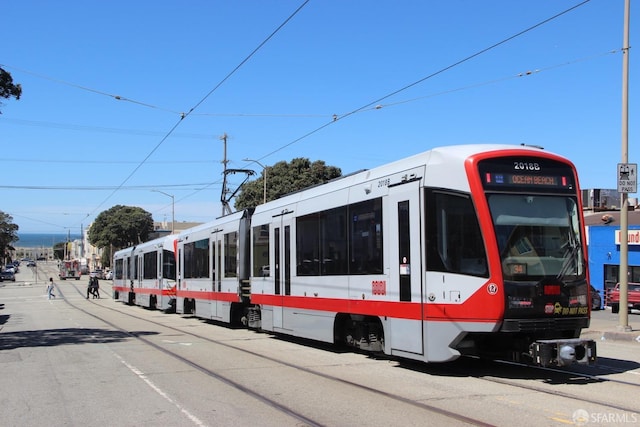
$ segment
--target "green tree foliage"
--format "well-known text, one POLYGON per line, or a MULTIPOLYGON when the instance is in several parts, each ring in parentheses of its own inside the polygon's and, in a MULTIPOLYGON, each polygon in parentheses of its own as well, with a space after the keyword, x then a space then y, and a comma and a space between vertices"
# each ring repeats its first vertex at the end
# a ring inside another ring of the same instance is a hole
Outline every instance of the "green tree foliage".
MULTIPOLYGON (((7 98, 13 97, 17 100, 19 100, 22 93, 22 89, 20 84, 14 84, 11 74, 6 71, 0 67, 0 98, 9 99, 7 98)), ((0 106, 4 105, 0 101, 0 106)))
POLYGON ((147 240, 149 235, 153 230, 153 221, 152 214, 139 207, 133 207, 120 205, 116 205, 109 209, 100 213, 92 224, 88 231, 88 237, 89 243, 99 248, 109 248, 113 245, 114 250, 130 246, 136 245, 147 240))
POLYGON ((14 250, 13 243, 18 241, 19 239, 17 232, 19 228, 17 224, 13 224, 13 217, 1 211, 0 212, 0 256, 2 256, 2 262, 6 261, 9 255, 10 251, 14 250))
POLYGON ((307 158, 295 158, 289 163, 282 161, 264 169, 261 178, 245 183, 235 200, 234 206, 238 210, 257 206, 263 202, 265 172, 267 183, 266 200, 268 201, 276 199, 284 195, 315 185, 324 183, 330 180, 341 176, 341 170, 333 166, 326 166, 325 161, 316 161, 312 162, 307 158))

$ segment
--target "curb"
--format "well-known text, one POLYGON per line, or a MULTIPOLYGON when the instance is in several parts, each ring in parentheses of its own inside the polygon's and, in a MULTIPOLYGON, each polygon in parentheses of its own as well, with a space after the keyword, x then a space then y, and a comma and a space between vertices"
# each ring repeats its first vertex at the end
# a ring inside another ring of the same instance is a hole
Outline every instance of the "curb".
POLYGON ((597 338, 601 340, 612 340, 619 341, 636 342, 640 343, 640 332, 636 331, 629 332, 609 331, 589 331, 583 332, 580 336, 583 338, 597 338))

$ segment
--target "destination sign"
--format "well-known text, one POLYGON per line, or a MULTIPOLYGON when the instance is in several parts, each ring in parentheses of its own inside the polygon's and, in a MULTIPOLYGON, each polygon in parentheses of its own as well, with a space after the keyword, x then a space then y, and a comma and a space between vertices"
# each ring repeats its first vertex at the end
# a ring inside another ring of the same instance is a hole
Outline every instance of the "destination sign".
POLYGON ((487 189, 517 191, 522 188, 532 190, 537 188, 543 191, 559 191, 565 193, 575 193, 576 186, 573 169, 570 164, 540 157, 497 157, 483 160, 478 163, 478 170, 483 187, 487 189))
POLYGON ((570 181, 567 177, 563 176, 537 175, 516 173, 518 174, 504 173, 491 173, 489 172, 485 174, 485 185, 489 185, 493 184, 498 185, 510 185, 530 187, 558 187, 565 188, 570 187, 569 183, 570 181))

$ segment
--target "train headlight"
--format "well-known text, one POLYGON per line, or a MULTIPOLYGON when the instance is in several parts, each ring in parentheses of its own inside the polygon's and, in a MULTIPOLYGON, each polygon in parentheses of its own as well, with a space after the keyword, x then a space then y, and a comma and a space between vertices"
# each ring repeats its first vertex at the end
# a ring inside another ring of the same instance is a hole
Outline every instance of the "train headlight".
POLYGON ((576 350, 574 346, 570 345, 561 345, 559 349, 558 355, 562 362, 561 366, 566 365, 572 364, 576 359, 576 350))

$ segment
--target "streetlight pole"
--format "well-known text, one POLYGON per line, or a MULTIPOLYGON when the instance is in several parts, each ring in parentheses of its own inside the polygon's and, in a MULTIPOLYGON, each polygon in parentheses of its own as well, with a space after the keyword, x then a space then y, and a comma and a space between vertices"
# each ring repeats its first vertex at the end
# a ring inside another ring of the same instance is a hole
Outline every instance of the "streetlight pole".
POLYGON ((172 198, 172 217, 171 234, 174 234, 175 218, 175 202, 174 195, 158 190, 150 190, 153 192, 157 192, 165 195, 172 198))
POLYGON ((247 161, 256 163, 257 164, 263 168, 263 204, 267 203, 266 202, 267 179, 267 167, 260 163, 259 161, 247 158, 244 158, 243 161, 247 161))

